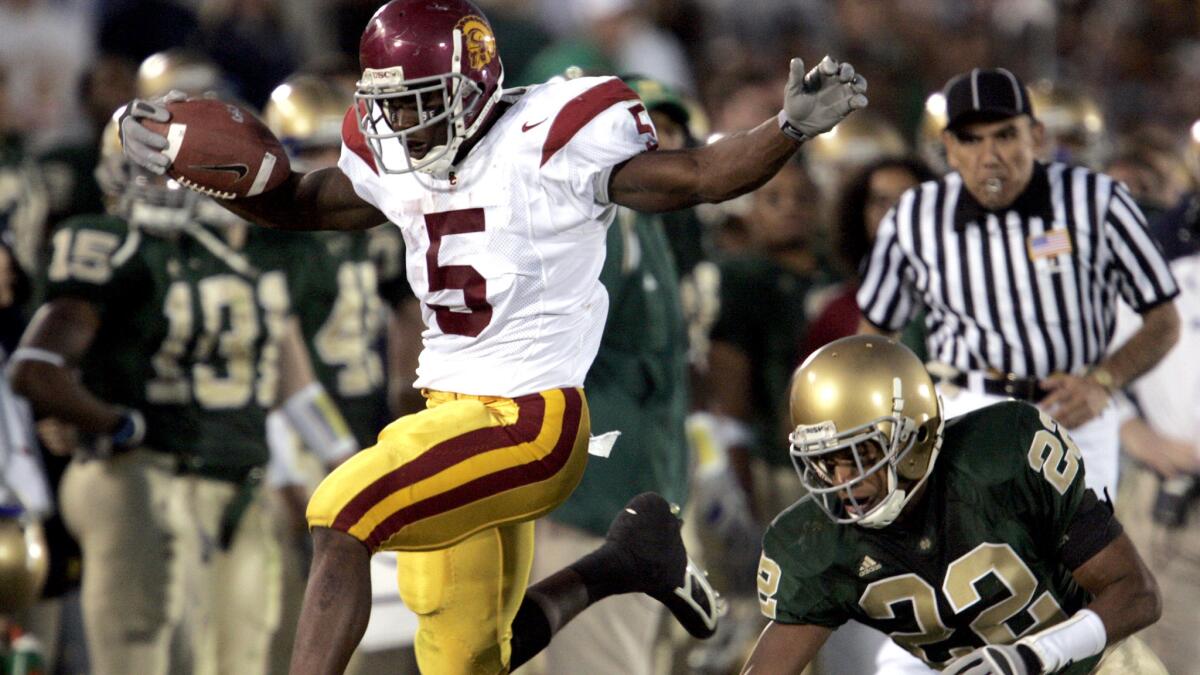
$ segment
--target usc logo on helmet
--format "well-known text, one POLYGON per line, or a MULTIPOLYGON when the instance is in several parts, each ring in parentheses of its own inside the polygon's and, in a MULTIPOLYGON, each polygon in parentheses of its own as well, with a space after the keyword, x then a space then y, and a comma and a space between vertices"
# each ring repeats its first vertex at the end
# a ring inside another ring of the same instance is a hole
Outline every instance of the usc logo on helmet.
POLYGON ((470 67, 475 70, 481 70, 495 58, 496 52, 495 38, 490 27, 482 17, 475 15, 467 15, 457 22, 455 29, 461 31, 465 42, 470 67))

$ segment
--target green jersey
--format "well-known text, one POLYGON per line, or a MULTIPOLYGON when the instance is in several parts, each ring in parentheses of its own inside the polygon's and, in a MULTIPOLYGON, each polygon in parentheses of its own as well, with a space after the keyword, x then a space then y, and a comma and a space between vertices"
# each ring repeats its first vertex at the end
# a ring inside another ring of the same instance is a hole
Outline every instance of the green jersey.
POLYGON ((372 446, 386 415, 383 358, 381 354, 384 315, 379 293, 377 272, 368 250, 369 236, 367 232, 332 232, 288 233, 293 237, 313 240, 322 254, 308 261, 310 282, 305 297, 294 299, 294 307, 309 349, 316 376, 335 401, 350 427, 360 447, 372 446))
POLYGON ((100 326, 81 368, 87 387, 106 401, 143 410, 147 423, 146 446, 179 455, 191 470, 226 474, 266 464, 265 411, 276 402, 279 378, 278 341, 284 331, 292 296, 304 293, 302 278, 286 271, 307 255, 281 233, 251 227, 238 254, 254 268, 238 271, 190 235, 152 236, 111 217, 89 216, 70 219, 53 234, 53 254, 47 270, 46 300, 72 296, 92 303, 100 314, 100 326))
POLYGON ((749 421, 756 438, 750 450, 770 464, 784 466, 789 464, 785 441, 789 432, 787 402, 791 374, 798 364, 802 339, 807 325, 806 301, 811 290, 818 285, 819 279, 790 271, 764 256, 746 256, 720 262, 719 314, 711 332, 711 341, 729 343, 745 354, 751 364, 751 408, 757 416, 749 421))
MULTIPOLYGON (((1079 510, 1086 492, 1082 459, 1077 447, 1053 420, 1022 402, 1004 402, 963 415, 946 423, 942 448, 921 499, 909 505, 900 520, 880 530, 833 523, 813 502, 804 499, 779 515, 766 531, 758 581, 759 599, 764 614, 777 622, 837 627, 851 618, 880 630, 935 669, 985 644, 1005 644, 1056 624, 1081 609, 1091 600, 1063 561, 1068 529, 1079 510)), ((1074 664, 1063 673, 1087 673, 1097 657, 1074 664)))
POLYGON ((614 515, 633 497, 645 491, 654 491, 679 504, 686 498, 688 459, 684 422, 687 411, 687 336, 679 300, 677 274, 659 217, 622 209, 608 233, 606 260, 600 276, 611 301, 599 352, 584 381, 593 435, 616 430, 622 432, 609 458, 590 460, 581 483, 568 500, 550 515, 554 519, 599 534, 605 533, 614 515))

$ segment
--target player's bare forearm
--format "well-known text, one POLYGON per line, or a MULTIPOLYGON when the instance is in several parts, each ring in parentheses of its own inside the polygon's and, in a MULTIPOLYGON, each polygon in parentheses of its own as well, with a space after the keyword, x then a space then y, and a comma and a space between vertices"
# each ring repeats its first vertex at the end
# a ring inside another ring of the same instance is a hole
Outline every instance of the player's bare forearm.
POLYGON ((230 211, 256 224, 272 228, 292 230, 362 230, 377 226, 388 220, 383 214, 356 194, 349 179, 338 168, 326 168, 304 174, 293 172, 282 185, 259 196, 219 201, 230 211))
POLYGON ((98 398, 89 391, 75 375, 74 367, 88 350, 99 326, 99 314, 93 306, 81 300, 61 298, 41 307, 22 336, 20 347, 31 348, 62 357, 63 366, 37 359, 21 359, 13 363, 9 382, 16 393, 28 399, 39 417, 55 417, 87 433, 109 433, 120 421, 121 409, 98 398))
POLYGON ((754 190, 767 182, 795 153, 800 144, 782 133, 776 120, 771 118, 752 130, 731 135, 713 144, 688 150, 649 152, 637 155, 614 169, 610 180, 609 197, 615 203, 643 212, 663 212, 683 209, 697 204, 722 202, 754 190))
POLYGON ((1076 581, 1095 597, 1087 608, 1096 613, 1104 623, 1107 639, 1107 644, 1111 645, 1154 623, 1161 616, 1162 602, 1157 583, 1137 552, 1132 542, 1126 534, 1122 534, 1072 573, 1076 581))
POLYGON ((310 356, 306 347, 299 321, 296 317, 291 316, 287 319, 285 331, 279 340, 280 362, 280 380, 277 396, 277 404, 281 404, 316 380, 310 356))
POLYGON ((1174 301, 1159 304, 1142 314, 1142 325, 1125 343, 1100 365, 1113 376, 1114 384, 1117 388, 1124 387, 1154 367, 1170 350, 1178 340, 1180 332, 1180 319, 1174 301))
POLYGON ((815 656, 832 631, 821 626, 809 625, 781 624, 773 621, 767 625, 742 669, 742 675, 799 675, 815 656))

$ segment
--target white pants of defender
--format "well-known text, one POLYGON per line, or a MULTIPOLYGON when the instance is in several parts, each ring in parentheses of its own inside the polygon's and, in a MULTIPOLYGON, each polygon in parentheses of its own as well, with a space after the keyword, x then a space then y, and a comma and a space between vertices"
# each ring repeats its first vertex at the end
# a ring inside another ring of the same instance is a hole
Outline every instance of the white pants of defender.
MULTIPOLYGON (((612 596, 601 601, 581 613, 556 634, 548 647, 526 667, 517 673, 544 673, 548 675, 563 673, 611 673, 623 675, 652 675, 654 669, 655 649, 664 607, 648 596, 638 593, 612 596)), ((545 518, 536 524, 534 559, 530 582, 536 582, 558 571, 599 547, 605 538, 545 518)))
MULTIPOLYGON (((886 634, 853 621, 836 630, 822 648, 817 658, 817 670, 822 675, 860 675, 866 673, 878 673, 882 675, 925 674, 936 672, 893 642, 886 634)), ((1099 416, 1069 432, 1083 454, 1086 484, 1103 500, 1106 493, 1115 500, 1117 490, 1119 451, 1119 420, 1115 406, 1109 405, 1099 416)), ((948 419, 997 402, 1008 400, 1004 397, 959 388, 953 395, 943 394, 944 416, 948 419)))

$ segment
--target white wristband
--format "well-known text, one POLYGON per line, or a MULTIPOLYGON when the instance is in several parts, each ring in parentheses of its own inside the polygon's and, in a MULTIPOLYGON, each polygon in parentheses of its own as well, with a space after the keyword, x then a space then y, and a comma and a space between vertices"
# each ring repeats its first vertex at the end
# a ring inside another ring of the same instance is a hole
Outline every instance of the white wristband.
POLYGON ((285 401, 282 408, 288 420, 308 448, 326 464, 337 463, 358 451, 357 443, 335 403, 319 382, 313 382, 294 394, 285 401))
POLYGON ((11 365, 21 361, 37 361, 46 363, 61 368, 66 367, 66 362, 65 357, 58 353, 43 349, 34 347, 20 347, 14 351, 9 361, 11 365))
POLYGON ((1101 653, 1107 644, 1106 630, 1102 620, 1096 613, 1088 609, 1083 609, 1064 622, 1035 634, 1018 640, 1018 644, 1025 644, 1035 652, 1042 663, 1044 672, 1052 673, 1072 662, 1076 662, 1101 653))

